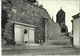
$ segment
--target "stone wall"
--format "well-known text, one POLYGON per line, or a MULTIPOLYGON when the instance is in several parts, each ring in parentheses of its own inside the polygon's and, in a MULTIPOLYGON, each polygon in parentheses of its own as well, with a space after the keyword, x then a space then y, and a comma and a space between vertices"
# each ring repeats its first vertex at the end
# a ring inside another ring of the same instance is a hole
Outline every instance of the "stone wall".
POLYGON ((75 48, 80 48, 80 18, 79 14, 75 15, 73 17, 73 37, 72 35, 73 39, 73 44, 75 48))
POLYGON ((35 25, 36 26, 35 31, 35 41, 37 42, 40 40, 38 39, 43 39, 45 42, 44 38, 45 40, 45 22, 46 18, 49 18, 50 20, 50 18, 46 10, 42 8, 40 8, 34 5, 29 3, 30 2, 25 2, 21 0, 15 0, 17 1, 13 0, 12 1, 13 6, 12 6, 10 11, 9 12, 11 13, 8 13, 8 17, 10 18, 7 23, 6 23, 4 32, 3 33, 3 38, 6 38, 8 42, 9 41, 12 41, 14 38, 14 28, 13 30, 14 26, 13 28, 14 25, 15 24, 10 21, 15 21, 23 23, 26 23, 31 25, 35 25))
POLYGON ((46 41, 50 40, 54 40, 58 34, 59 36, 60 34, 61 33, 59 24, 55 23, 52 19, 46 19, 45 22, 45 31, 46 41))
MULTIPOLYGON (((8 22, 7 22, 3 31, 3 38, 6 38, 8 42, 11 41, 15 41, 13 40, 14 38, 14 23, 10 21, 15 21, 23 23, 26 23, 31 25, 35 25, 36 26, 35 31, 35 42, 39 42, 40 39, 44 41, 45 42, 46 37, 47 39, 51 39, 55 37, 55 35, 56 31, 55 33, 56 27, 55 29, 56 24, 52 21, 49 15, 46 10, 47 9, 41 8, 35 5, 28 2, 24 2, 23 0, 12 0, 11 2, 12 4, 12 8, 11 6, 9 11, 8 9, 9 14, 8 12, 8 18, 9 16, 8 22)), ((2 6, 5 7, 3 9, 6 7, 2 6)))

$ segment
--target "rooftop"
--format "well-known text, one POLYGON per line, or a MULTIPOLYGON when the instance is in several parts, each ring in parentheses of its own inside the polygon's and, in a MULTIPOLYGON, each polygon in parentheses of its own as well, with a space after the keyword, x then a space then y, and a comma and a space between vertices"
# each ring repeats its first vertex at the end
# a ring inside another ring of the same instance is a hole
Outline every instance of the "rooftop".
POLYGON ((77 14, 71 17, 73 17, 73 19, 75 19, 80 17, 80 13, 77 14))

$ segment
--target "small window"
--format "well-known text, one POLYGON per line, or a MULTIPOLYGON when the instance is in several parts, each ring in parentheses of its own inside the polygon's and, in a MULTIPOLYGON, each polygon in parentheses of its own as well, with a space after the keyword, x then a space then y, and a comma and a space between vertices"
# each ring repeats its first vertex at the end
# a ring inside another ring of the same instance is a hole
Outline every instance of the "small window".
POLYGON ((25 28, 24 33, 25 34, 27 34, 27 30, 25 28))

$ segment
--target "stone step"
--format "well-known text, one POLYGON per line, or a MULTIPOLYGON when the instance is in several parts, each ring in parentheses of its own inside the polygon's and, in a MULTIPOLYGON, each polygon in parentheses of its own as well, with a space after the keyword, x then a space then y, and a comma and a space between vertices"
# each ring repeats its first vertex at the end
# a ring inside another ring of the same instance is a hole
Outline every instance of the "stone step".
POLYGON ((29 44, 25 44, 25 46, 39 46, 39 44, 33 43, 27 43, 29 44))
POLYGON ((70 39, 70 37, 65 35, 59 35, 61 36, 56 36, 55 40, 56 39, 60 38, 59 39, 61 38, 66 39, 70 39))
POLYGON ((43 44, 54 45, 70 45, 71 43, 70 37, 65 35, 66 34, 59 34, 61 35, 57 34, 55 38, 51 40, 47 40, 49 41, 43 44))
POLYGON ((47 40, 49 41, 43 44, 45 44, 56 45, 70 45, 71 43, 70 39, 56 39, 54 40, 47 40))

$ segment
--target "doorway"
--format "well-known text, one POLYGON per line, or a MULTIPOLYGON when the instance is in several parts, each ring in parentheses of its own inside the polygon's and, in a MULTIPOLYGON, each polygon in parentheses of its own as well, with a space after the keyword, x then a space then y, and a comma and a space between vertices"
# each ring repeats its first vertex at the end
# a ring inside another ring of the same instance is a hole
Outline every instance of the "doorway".
POLYGON ((24 44, 27 44, 29 41, 29 33, 27 29, 24 29, 23 32, 23 40, 24 44))

